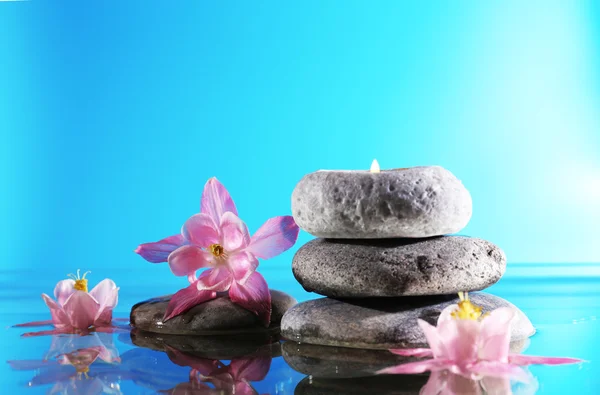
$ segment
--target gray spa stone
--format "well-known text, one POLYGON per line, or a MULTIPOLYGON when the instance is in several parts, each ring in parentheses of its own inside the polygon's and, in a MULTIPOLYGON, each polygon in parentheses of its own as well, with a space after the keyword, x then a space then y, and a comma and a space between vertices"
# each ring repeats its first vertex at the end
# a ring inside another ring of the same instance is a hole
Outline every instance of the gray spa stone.
MULTIPOLYGON (((355 299, 338 300, 330 298, 322 298, 301 303, 290 309, 284 316, 281 323, 281 334, 284 338, 298 342, 330 346, 371 349, 381 349, 422 347, 426 346, 426 340, 417 323, 418 317, 435 325, 442 310, 447 306, 459 300, 453 296, 422 296, 418 297, 355 299)), ((483 293, 473 293, 469 295, 473 303, 482 307, 484 312, 488 312, 499 307, 513 307, 517 313, 512 325, 511 341, 524 340, 535 333, 535 329, 527 317, 513 305, 500 297, 483 293)))
POLYGON ((464 228, 470 220, 472 212, 472 201, 469 192, 451 172, 439 166, 427 166, 390 170, 374 173, 367 171, 320 171, 308 174, 302 178, 295 188, 292 195, 292 211, 295 221, 301 228, 315 236, 329 238, 418 238, 455 233, 464 228))
POLYGON ((482 290, 497 282, 505 272, 506 258, 502 250, 493 244, 481 239, 458 236, 445 236, 425 239, 336 240, 332 239, 315 239, 301 247, 294 256, 292 267, 294 275, 299 283, 308 291, 331 297, 390 297, 410 295, 440 295, 468 291, 482 290))
MULTIPOLYGON (((314 378, 333 378, 340 379, 372 376, 379 370, 400 364, 420 360, 419 358, 398 356, 386 350, 374 350, 316 345, 286 341, 282 346, 283 359, 295 370, 306 375, 310 375, 314 378)), ((510 350, 514 353, 520 353, 525 350, 529 343, 529 338, 510 343, 510 350)))
POLYGON ((228 296, 220 296, 215 299, 195 306, 186 312, 165 322, 162 319, 165 313, 171 295, 151 299, 134 305, 130 314, 131 325, 142 331, 166 334, 183 335, 221 335, 239 333, 252 333, 268 331, 277 331, 279 324, 284 313, 298 302, 293 297, 280 291, 270 290, 272 301, 271 325, 267 329, 260 322, 256 315, 231 301, 228 296))

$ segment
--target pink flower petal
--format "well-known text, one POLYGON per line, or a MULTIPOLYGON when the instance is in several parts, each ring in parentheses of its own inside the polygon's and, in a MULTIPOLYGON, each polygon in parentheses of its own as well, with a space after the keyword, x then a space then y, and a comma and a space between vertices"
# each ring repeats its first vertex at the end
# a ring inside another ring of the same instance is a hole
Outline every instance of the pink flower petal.
POLYGON ((232 282, 232 278, 231 273, 227 268, 221 267, 210 269, 206 270, 199 276, 196 284, 198 291, 203 291, 224 292, 229 290, 232 282))
POLYGON ((430 359, 426 360, 401 364, 393 367, 385 368, 375 373, 378 374, 416 374, 423 373, 426 371, 435 371, 444 370, 449 368, 453 366, 453 362, 449 360, 443 359, 430 359))
POLYGON ((389 351, 397 355, 403 356, 422 357, 433 357, 434 355, 432 350, 428 348, 416 348, 412 349, 390 349, 389 351))
POLYGON ((269 326, 271 314, 271 295, 267 284, 264 278, 258 272, 254 272, 243 285, 235 282, 232 282, 229 292, 230 299, 235 303, 258 315, 258 316, 265 326, 269 326))
POLYGON ((481 385, 485 390, 487 395, 508 395, 512 394, 511 385, 510 379, 506 378, 492 377, 486 376, 481 379, 481 385))
POLYGON ((473 373, 477 375, 493 377, 514 379, 514 380, 522 382, 528 382, 530 378, 526 371, 517 365, 495 361, 479 361, 468 368, 473 373))
POLYGON ((64 311, 68 317, 72 327, 79 329, 86 329, 94 324, 94 321, 100 307, 98 303, 89 293, 81 291, 75 291, 66 301, 63 307, 64 311))
POLYGON ((515 315, 515 310, 509 307, 497 308, 481 321, 480 338, 479 352, 478 353, 479 359, 497 361, 507 362, 511 335, 511 323, 515 315))
POLYGON ((516 365, 524 366, 533 364, 554 365, 568 364, 581 363, 585 361, 573 358, 559 357, 550 357, 534 356, 518 354, 512 354, 508 356, 509 363, 516 365))
POLYGON ((104 279, 95 286, 89 293, 100 305, 100 306, 113 308, 117 305, 118 301, 118 288, 114 282, 110 279, 104 279))
POLYGON ((214 265, 214 257, 210 252, 203 250, 199 247, 194 245, 187 245, 179 248, 169 255, 168 260, 169 266, 172 272, 177 276, 188 276, 192 274, 197 270, 201 268, 210 267, 214 265))
POLYGON ((436 327, 423 320, 418 319, 418 324, 425 336, 430 347, 431 351, 436 358, 446 358, 448 354, 444 344, 444 339, 441 338, 436 327))
POLYGON ((438 316, 437 326, 439 326, 444 322, 453 320, 451 314, 459 309, 457 304, 452 304, 443 309, 439 317, 438 316))
POLYGON ((244 248, 250 243, 250 236, 246 225, 238 216, 231 212, 225 212, 221 218, 220 227, 221 226, 223 246, 227 253, 231 253, 244 248))
POLYGON ((99 309, 94 321, 94 326, 109 326, 112 321, 112 312, 118 301, 118 291, 119 289, 113 281, 109 279, 105 279, 99 283, 90 291, 90 295, 98 301, 99 305, 99 309))
POLYGON ((70 327, 71 323, 69 318, 61 306, 60 306, 52 299, 46 294, 42 294, 42 298, 50 310, 53 323, 55 327, 59 328, 70 327))
POLYGON ((454 361, 459 361, 463 364, 472 361, 476 361, 478 356, 478 343, 480 331, 480 322, 472 320, 457 319, 442 322, 437 328, 438 334, 443 343, 447 358, 454 361))
POLYGON ((135 252, 151 263, 155 263, 166 262, 169 255, 172 252, 183 245, 187 244, 187 242, 181 234, 168 237, 157 242, 140 244, 136 249, 135 252))
POLYGON ((219 222, 215 222, 209 215, 202 213, 198 214, 195 214, 186 221, 182 228, 182 233, 189 242, 195 245, 205 248, 209 247, 212 244, 216 244, 220 243, 220 231, 218 227, 219 222))
POLYGON ((292 216, 279 216, 267 220, 257 231, 252 237, 250 244, 247 250, 256 256, 263 259, 268 259, 278 255, 292 247, 295 243, 298 237, 299 229, 292 216))
POLYGON ((12 326, 16 328, 19 327, 34 327, 52 325, 54 321, 50 320, 44 320, 42 321, 36 321, 20 324, 14 325, 12 326))
POLYGON ((70 295, 75 291, 74 289, 75 281, 71 279, 67 279, 58 282, 54 290, 54 295, 57 302, 61 307, 65 302, 70 295))
POLYGON ((268 373, 270 368, 272 359, 266 357, 258 358, 244 359, 232 360, 229 366, 230 371, 235 381, 245 380, 254 381, 260 381, 264 379, 268 373))
POLYGON ((30 332, 22 334, 21 336, 25 338, 45 336, 52 335, 68 334, 72 333, 64 329, 60 329, 56 328, 56 329, 42 331, 34 332, 30 332))
POLYGON ((214 177, 209 179, 205 185, 201 200, 201 213, 208 214, 213 219, 216 224, 220 223, 221 218, 225 212, 231 212, 237 216, 237 210, 231 197, 225 187, 214 177))
POLYGON ((166 321, 186 311, 200 303, 216 298, 216 293, 211 291, 198 291, 197 286, 195 283, 179 291, 173 295, 167 307, 165 314, 164 321, 166 321))
POLYGON ((252 273, 254 273, 259 263, 255 256, 245 251, 241 251, 228 258, 228 262, 229 268, 235 280, 239 283, 244 284, 252 273))

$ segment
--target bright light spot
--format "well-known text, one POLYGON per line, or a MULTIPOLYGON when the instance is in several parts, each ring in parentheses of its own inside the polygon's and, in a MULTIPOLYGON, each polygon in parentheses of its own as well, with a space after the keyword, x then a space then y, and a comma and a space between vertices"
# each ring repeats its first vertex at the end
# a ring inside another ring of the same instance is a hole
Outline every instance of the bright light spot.
POLYGON ((371 165, 370 170, 371 173, 380 173, 380 167, 378 161, 375 159, 374 159, 371 165))

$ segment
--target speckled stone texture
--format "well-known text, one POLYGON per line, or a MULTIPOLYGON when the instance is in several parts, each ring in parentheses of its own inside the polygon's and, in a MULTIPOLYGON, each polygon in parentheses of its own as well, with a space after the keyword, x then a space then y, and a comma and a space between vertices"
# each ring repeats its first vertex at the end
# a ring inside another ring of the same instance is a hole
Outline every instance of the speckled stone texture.
POLYGON ((301 247, 294 256, 292 268, 296 279, 306 290, 332 297, 389 297, 409 295, 440 295, 467 291, 482 290, 497 282, 505 272, 506 258, 502 250, 493 244, 481 239, 457 236, 446 236, 424 239, 339 240, 329 239, 315 239, 301 247))
POLYGON ((427 166, 383 171, 379 174, 366 171, 320 171, 308 174, 295 187, 292 197, 292 211, 295 221, 301 228, 315 236, 329 238, 418 238, 455 233, 464 228, 470 220, 472 212, 472 202, 470 194, 462 184, 450 171, 438 166, 427 166))
POLYGON ((179 335, 212 335, 242 333, 251 333, 262 332, 277 329, 284 313, 298 302, 293 297, 280 291, 271 290, 272 304, 271 325, 267 329, 260 322, 256 315, 233 303, 228 296, 221 296, 213 300, 197 305, 188 311, 165 322, 162 319, 166 310, 171 295, 152 299, 134 305, 130 314, 131 325, 138 329, 149 332, 179 335))
MULTIPOLYGON (((285 360, 293 369, 301 373, 317 378, 345 378, 366 377, 374 375, 379 370, 400 364, 419 360, 423 358, 404 357, 393 354, 387 350, 375 350, 315 345, 290 341, 286 341, 282 346, 282 353, 285 360)), ((524 339, 510 344, 510 351, 514 353, 522 353, 529 344, 529 339, 524 339)))
MULTIPOLYGON (((304 343, 332 346, 371 349, 383 349, 413 347, 426 347, 427 342, 417 323, 418 317, 435 325, 442 310, 459 299, 453 296, 421 296, 419 297, 352 299, 339 300, 328 298, 322 298, 301 303, 290 309, 284 316, 281 323, 281 335, 287 339, 304 343)), ((512 325, 511 341, 519 341, 527 338, 535 333, 535 329, 527 317, 513 305, 504 299, 486 293, 473 293, 469 295, 473 303, 482 307, 484 312, 507 306, 514 308, 517 313, 512 325)))

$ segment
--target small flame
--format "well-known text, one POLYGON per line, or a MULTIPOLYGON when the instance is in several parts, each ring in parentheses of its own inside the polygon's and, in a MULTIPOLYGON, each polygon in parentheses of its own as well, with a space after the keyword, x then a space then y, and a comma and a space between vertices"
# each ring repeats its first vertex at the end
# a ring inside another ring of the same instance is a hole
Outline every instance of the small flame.
POLYGON ((370 170, 371 173, 380 173, 380 167, 378 161, 375 159, 374 159, 371 165, 370 170))

